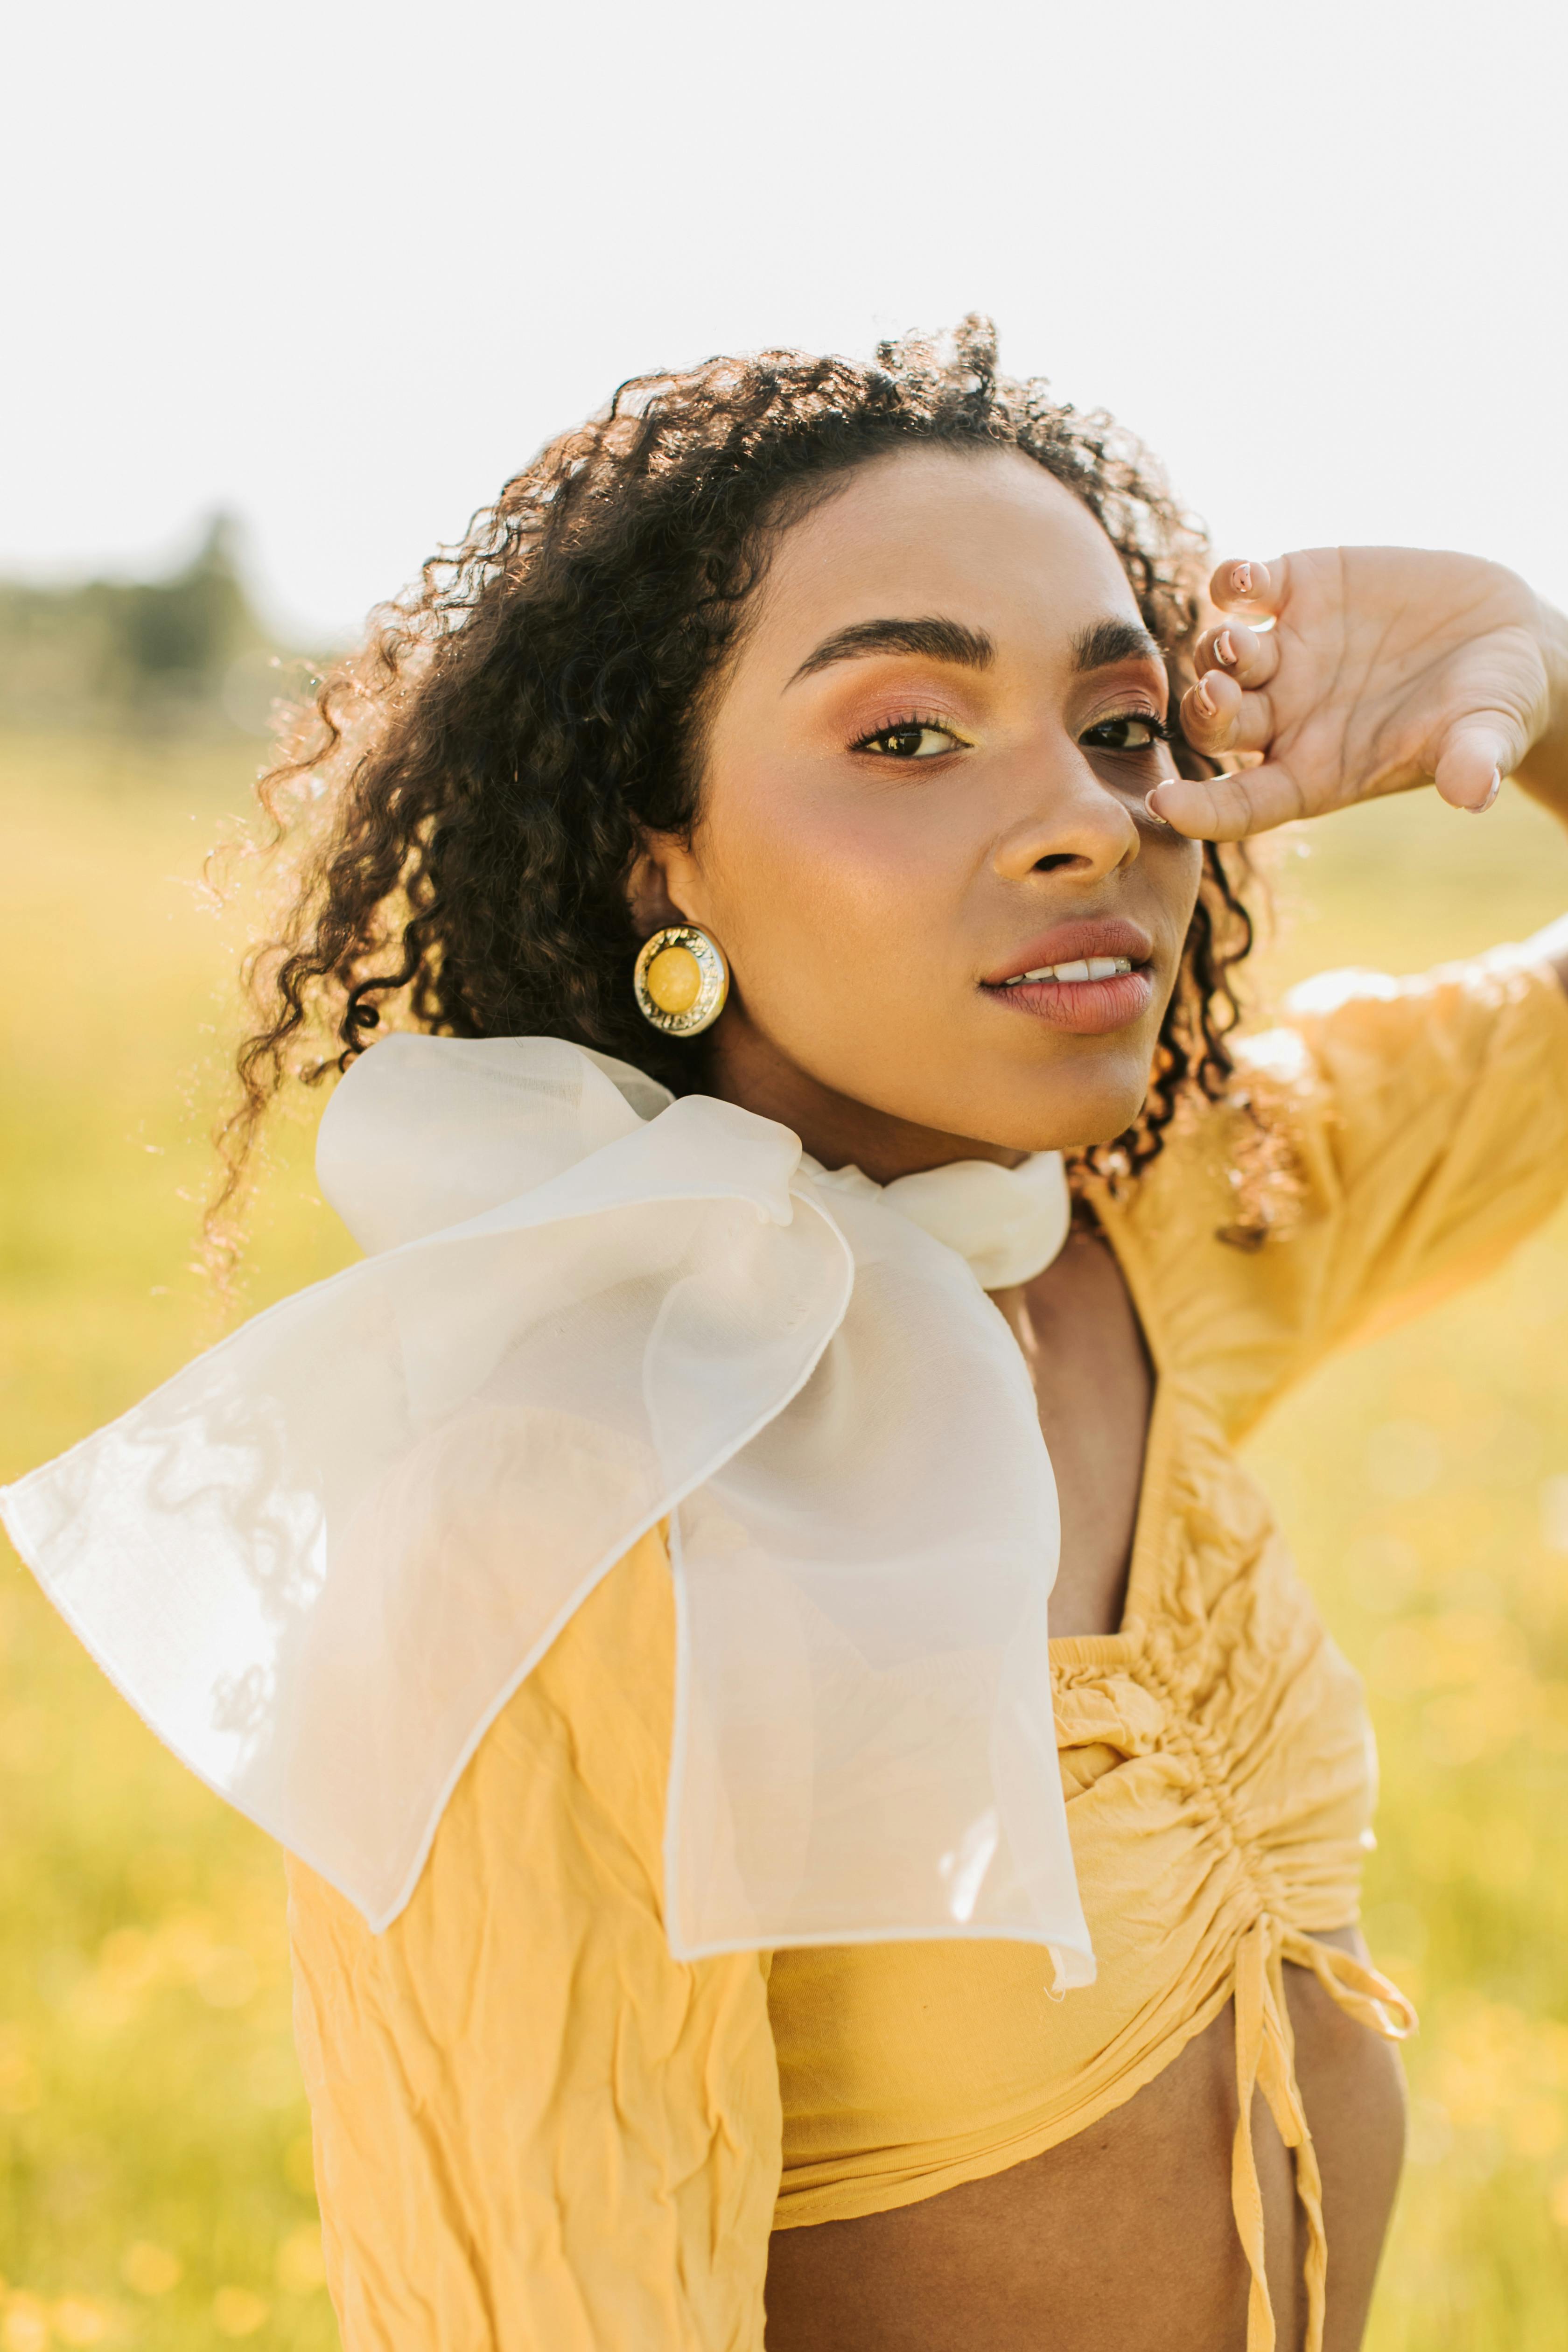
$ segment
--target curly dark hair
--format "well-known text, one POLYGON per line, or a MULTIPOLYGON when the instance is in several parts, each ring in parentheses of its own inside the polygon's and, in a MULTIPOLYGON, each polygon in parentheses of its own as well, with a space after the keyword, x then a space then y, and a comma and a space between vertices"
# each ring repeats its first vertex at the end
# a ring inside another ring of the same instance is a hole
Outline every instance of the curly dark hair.
MULTIPOLYGON (((673 1041, 641 1022, 629 983, 637 946, 624 888, 644 828, 685 835, 698 813, 705 695, 733 645, 776 533, 852 467, 907 445, 1018 448, 1080 498, 1111 539, 1178 693, 1189 683, 1206 543, 1144 451, 1108 419, 1052 402, 1046 382, 1001 376, 990 322, 972 317, 949 337, 882 344, 874 365, 780 350, 627 382, 598 416, 551 442, 402 598, 377 612, 366 645, 328 674, 260 791, 276 834, 305 844, 285 921, 246 967, 259 1024, 238 1049, 239 1103, 219 1135, 226 1167, 213 1228, 234 1199, 262 1114, 287 1080, 344 1069, 383 1018, 462 1038, 547 1032, 633 1062, 681 1093, 703 1085, 704 1040, 673 1041)), ((1220 1097, 1233 1073, 1226 1040, 1239 1017, 1233 974, 1253 943, 1245 851, 1209 844, 1178 984, 1164 1021, 1146 1105, 1125 1137, 1080 1156, 1081 1169, 1125 1181, 1151 1161, 1184 1097, 1220 1097)), ((1183 772, 1210 773, 1213 766, 1182 745, 1183 772)))

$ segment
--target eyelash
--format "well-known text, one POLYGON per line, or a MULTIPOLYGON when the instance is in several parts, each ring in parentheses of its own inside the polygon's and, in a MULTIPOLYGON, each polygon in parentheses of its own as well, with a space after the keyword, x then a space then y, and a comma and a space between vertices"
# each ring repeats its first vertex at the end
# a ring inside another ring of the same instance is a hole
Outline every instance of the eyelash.
POLYGON ((952 737, 955 744, 964 748, 970 748, 950 721, 929 712, 909 710, 884 721, 856 740, 850 747, 852 751, 881 758, 892 755, 872 751, 872 746, 887 738, 905 733, 932 731, 952 737))
MULTIPOLYGON (((872 747, 886 739, 902 734, 930 731, 949 735, 962 748, 969 748, 951 723, 929 712, 909 710, 882 723, 854 742, 850 749, 877 757, 892 757, 887 752, 873 752, 872 747)), ((1173 741, 1173 730, 1151 711, 1137 709, 1109 715, 1086 731, 1086 739, 1100 729, 1131 722, 1148 728, 1152 740, 1150 746, 1123 747, 1124 755, 1173 741)), ((1113 751, 1119 747, 1102 746, 1095 747, 1113 751)))
MULTIPOLYGON (((1137 751, 1173 741, 1173 730, 1149 710, 1134 709, 1111 714, 1095 722, 1094 726, 1086 730, 1086 737, 1092 736, 1099 729, 1134 723, 1147 728, 1152 740, 1150 746, 1122 747, 1122 756, 1136 756, 1137 751)), ((1104 746, 1106 751, 1115 751, 1117 747, 1104 746)))

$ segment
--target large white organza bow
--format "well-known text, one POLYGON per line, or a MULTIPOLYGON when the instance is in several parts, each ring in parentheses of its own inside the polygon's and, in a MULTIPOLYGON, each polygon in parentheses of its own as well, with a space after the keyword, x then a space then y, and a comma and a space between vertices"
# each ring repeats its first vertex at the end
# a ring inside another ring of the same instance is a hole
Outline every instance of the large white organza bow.
POLYGON ((1049 1945, 1061 1984, 1093 1977, 1058 1777, 1046 1615, 1058 1546, 1055 1486, 1022 1357, 968 1265, 864 1181, 822 1177, 784 1127, 705 1096, 673 1100, 640 1074, 551 1038, 464 1042, 393 1034, 353 1065, 324 1115, 318 1154, 323 1190, 372 1255, 255 1318, 109 1427, 5 1492, 5 1522, 52 1600, 149 1725, 201 1776, 385 1927, 409 1899, 454 1784, 490 1721, 599 1579, 645 1531, 668 1518, 678 1612, 678 1685, 667 1842, 667 1932, 677 1958, 793 1944, 970 1935, 1049 1945))

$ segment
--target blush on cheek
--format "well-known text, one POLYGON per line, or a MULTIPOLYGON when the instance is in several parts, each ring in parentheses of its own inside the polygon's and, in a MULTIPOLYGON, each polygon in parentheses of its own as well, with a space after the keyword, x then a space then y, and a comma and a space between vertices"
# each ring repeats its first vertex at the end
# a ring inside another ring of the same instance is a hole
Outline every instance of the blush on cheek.
POLYGON ((725 898, 733 913, 736 954, 744 960, 743 941, 752 941, 771 964, 784 951, 830 956, 843 986, 873 992, 889 968, 916 951, 916 941, 960 936, 960 898, 973 861, 941 840, 936 827, 889 822, 889 811, 813 805, 813 795, 780 793, 763 805, 744 811, 754 822, 727 829, 722 859, 725 898))

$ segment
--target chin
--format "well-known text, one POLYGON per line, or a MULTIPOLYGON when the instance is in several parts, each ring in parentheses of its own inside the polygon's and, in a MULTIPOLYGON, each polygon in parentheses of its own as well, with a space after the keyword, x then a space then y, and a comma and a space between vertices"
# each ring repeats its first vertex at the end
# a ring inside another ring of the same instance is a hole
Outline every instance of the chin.
POLYGON ((1111 1142, 1135 1123, 1147 1097, 1151 1064, 1141 1056, 1117 1056, 1120 1066, 1035 1072, 1021 1081, 1015 1072, 988 1093, 983 1105, 971 1101, 966 1118, 951 1130, 1009 1149, 1028 1151, 1081 1150, 1111 1142))

